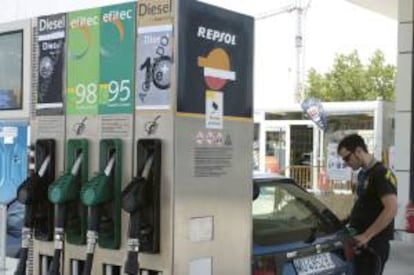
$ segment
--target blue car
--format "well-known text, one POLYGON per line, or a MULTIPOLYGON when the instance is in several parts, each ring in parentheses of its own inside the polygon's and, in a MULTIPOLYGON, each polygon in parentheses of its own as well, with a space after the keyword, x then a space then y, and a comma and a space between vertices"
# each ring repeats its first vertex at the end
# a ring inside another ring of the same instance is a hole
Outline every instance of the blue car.
POLYGON ((334 274, 343 275, 352 274, 352 242, 345 228, 336 216, 311 194, 297 185, 293 179, 273 174, 254 175, 254 185, 252 210, 253 214, 253 242, 252 275, 287 275, 334 274))
POLYGON ((7 225, 6 248, 6 256, 16 258, 19 256, 19 252, 21 245, 21 233, 23 225, 24 215, 24 205, 15 200, 8 204, 7 213, 7 225))

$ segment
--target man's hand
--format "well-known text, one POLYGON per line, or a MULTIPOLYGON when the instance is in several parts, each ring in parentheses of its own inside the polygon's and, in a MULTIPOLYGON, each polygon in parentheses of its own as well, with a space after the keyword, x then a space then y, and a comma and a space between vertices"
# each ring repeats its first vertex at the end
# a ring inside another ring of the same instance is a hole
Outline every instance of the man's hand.
POLYGON ((363 234, 359 234, 359 235, 354 236, 354 240, 355 240, 357 248, 358 247, 366 247, 368 243, 370 240, 371 239, 367 236, 363 234))

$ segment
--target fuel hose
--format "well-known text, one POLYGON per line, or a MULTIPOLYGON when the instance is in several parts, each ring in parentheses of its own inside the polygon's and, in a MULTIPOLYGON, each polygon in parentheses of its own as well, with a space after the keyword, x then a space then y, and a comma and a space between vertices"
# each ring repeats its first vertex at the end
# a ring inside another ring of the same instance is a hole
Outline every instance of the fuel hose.
POLYGON ((38 172, 34 174, 25 180, 20 186, 17 191, 17 200, 21 203, 25 205, 24 224, 22 230, 22 240, 20 254, 19 259, 14 275, 26 275, 26 270, 29 251, 33 241, 33 231, 35 220, 35 213, 37 210, 37 206, 42 199, 46 199, 46 186, 43 186, 41 178, 43 177, 47 169, 50 162, 50 156, 48 155, 43 161, 38 172))
POLYGON ((153 155, 150 155, 146 162, 139 178, 134 178, 131 182, 125 189, 122 194, 122 207, 130 216, 130 220, 127 243, 128 247, 127 258, 124 267, 124 273, 130 275, 137 275, 139 271, 139 264, 138 257, 140 249, 140 229, 139 222, 141 214, 141 210, 150 202, 147 201, 149 197, 147 191, 149 187, 148 178, 153 161, 153 155))
POLYGON ((75 161, 70 172, 63 175, 57 180, 49 187, 49 200, 55 204, 55 219, 54 242, 54 253, 52 261, 49 270, 48 275, 60 275, 60 263, 64 242, 64 238, 65 234, 64 229, 66 214, 66 203, 75 199, 76 197, 76 190, 74 190, 74 180, 79 172, 80 168, 83 158, 83 154, 80 154, 75 161))
POLYGON ((90 180, 86 185, 82 187, 81 198, 83 203, 88 206, 88 214, 87 239, 86 256, 85 263, 82 275, 90 275, 92 270, 94 254, 95 249, 98 238, 98 233, 99 221, 100 217, 99 210, 101 204, 107 201, 111 198, 111 192, 108 186, 109 182, 109 178, 114 166, 115 162, 115 153, 110 159, 105 168, 103 173, 98 174, 98 175, 90 180))

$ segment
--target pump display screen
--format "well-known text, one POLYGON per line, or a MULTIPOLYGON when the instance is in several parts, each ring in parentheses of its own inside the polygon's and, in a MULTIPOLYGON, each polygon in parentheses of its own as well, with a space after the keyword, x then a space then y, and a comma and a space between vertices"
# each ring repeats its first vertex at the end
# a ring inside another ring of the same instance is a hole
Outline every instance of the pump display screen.
POLYGON ((23 49, 23 31, 16 31, 12 32, 0 33, 0 110, 11 110, 22 109, 22 93, 23 49))

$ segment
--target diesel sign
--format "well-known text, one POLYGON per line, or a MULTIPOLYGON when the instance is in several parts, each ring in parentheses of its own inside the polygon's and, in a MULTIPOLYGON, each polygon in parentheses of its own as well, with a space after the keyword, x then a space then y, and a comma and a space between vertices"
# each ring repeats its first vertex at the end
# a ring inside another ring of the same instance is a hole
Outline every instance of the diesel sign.
POLYGON ((171 24, 172 16, 172 3, 171 5, 172 0, 142 0, 137 3, 137 10, 138 28, 150 26, 161 25, 167 25, 171 24))
POLYGON ((46 18, 40 18, 38 22, 39 24, 39 31, 41 32, 45 32, 58 30, 66 28, 65 27, 65 19, 63 15, 62 17, 54 19, 46 18))
POLYGON ((158 15, 167 14, 171 12, 171 7, 169 3, 161 4, 142 3, 138 4, 138 14, 139 16, 154 15, 158 15))

